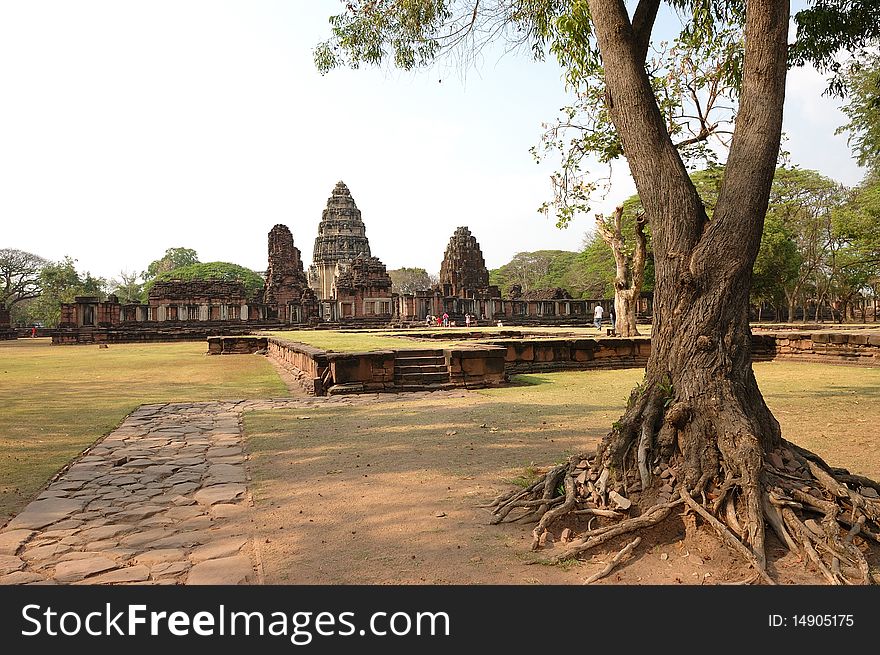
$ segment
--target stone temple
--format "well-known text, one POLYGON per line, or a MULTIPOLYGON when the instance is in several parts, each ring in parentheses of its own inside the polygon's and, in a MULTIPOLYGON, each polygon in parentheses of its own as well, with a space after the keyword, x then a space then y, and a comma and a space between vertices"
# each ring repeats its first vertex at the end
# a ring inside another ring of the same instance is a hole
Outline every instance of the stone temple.
POLYGON ((268 306, 267 318, 279 320, 283 323, 300 323, 307 322, 309 318, 317 314, 317 299, 314 292, 309 286, 301 259, 300 250, 295 247, 292 235, 288 227, 277 223, 268 234, 268 264, 263 302, 268 306))
POLYGON ((458 297, 463 298, 472 297, 476 294, 489 292, 489 274, 478 242, 467 227, 463 226, 456 229, 448 244, 440 270, 440 284, 443 290, 443 297, 458 297))
MULTIPOLYGON (((57 343, 164 340, 246 332, 255 329, 275 329, 290 326, 313 326, 323 323, 369 326, 400 325, 425 322, 426 317, 447 314, 458 325, 463 324, 467 313, 480 324, 501 322, 515 324, 589 323, 593 307, 601 302, 610 308, 610 301, 574 299, 563 289, 523 291, 515 287, 503 298, 497 286, 489 285, 489 275, 479 243, 466 225, 456 228, 447 245, 440 268, 440 281, 431 288, 404 294, 393 293, 392 282, 384 264, 372 254, 361 212, 343 181, 336 183, 322 214, 314 244, 313 260, 307 272, 289 227, 278 223, 268 233, 268 261, 263 288, 249 295, 240 282, 225 280, 171 280, 154 283, 146 303, 120 303, 117 298, 77 297, 73 303, 61 304, 61 322, 52 339, 57 343)), ((0 314, 0 334, 9 318, 0 314)))
POLYGON ((343 182, 339 180, 330 196, 318 227, 318 234, 314 243, 313 262, 309 269, 309 284, 320 300, 333 298, 333 281, 337 273, 336 268, 339 263, 347 264, 359 256, 371 257, 370 248, 361 214, 348 188, 343 182))

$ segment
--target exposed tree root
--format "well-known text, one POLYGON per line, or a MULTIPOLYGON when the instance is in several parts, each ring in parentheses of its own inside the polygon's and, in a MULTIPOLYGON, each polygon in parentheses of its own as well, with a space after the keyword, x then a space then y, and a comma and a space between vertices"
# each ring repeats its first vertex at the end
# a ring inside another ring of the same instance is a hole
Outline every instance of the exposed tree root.
MULTIPOLYGON (((551 563, 582 556, 588 551, 617 538, 661 523, 678 505, 695 514, 721 537, 722 541, 754 569, 754 574, 739 584, 755 581, 774 584, 765 562, 763 532, 766 523, 784 545, 829 584, 876 584, 865 555, 869 540, 880 544, 880 498, 874 497, 879 483, 830 467, 814 454, 781 439, 780 447, 761 457, 757 474, 729 464, 723 456, 713 459, 703 454, 685 453, 671 447, 661 428, 657 437, 663 456, 650 447, 654 437, 646 430, 631 430, 631 442, 639 447, 627 449, 618 461, 623 466, 613 467, 607 451, 604 456, 578 455, 553 468, 527 488, 501 494, 487 506, 494 514, 493 522, 525 520, 534 522, 532 550, 541 550, 544 531, 568 522, 583 527, 583 517, 589 517, 587 529, 575 529, 574 538, 553 552, 551 563), (695 461, 714 463, 716 476, 687 474, 688 466, 695 461), (650 461, 646 453, 655 453, 650 461)), ((592 576, 587 583, 604 578, 642 542, 638 536, 622 548, 602 571, 592 576)))
POLYGON ((635 547, 639 545, 641 541, 641 537, 636 537, 635 539, 619 551, 603 570, 589 577, 588 579, 584 581, 584 584, 591 584, 609 575, 618 564, 628 555, 632 552, 635 547))

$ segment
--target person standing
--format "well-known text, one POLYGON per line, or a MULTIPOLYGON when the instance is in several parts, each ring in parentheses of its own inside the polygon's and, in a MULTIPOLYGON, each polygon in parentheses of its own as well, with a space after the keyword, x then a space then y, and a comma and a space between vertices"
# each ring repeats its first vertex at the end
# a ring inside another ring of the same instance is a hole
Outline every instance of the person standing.
POLYGON ((594 325, 597 330, 601 330, 601 325, 604 311, 601 304, 597 304, 594 310, 594 325))
POLYGON ((616 315, 615 310, 613 302, 609 310, 609 317, 610 325, 612 333, 616 333, 616 315))
POLYGON ((444 312, 442 319, 443 328, 444 327, 448 327, 449 325, 449 317, 448 313, 444 312))
POLYGON ((465 324, 468 329, 471 325, 471 317, 469 313, 465 315, 465 324))

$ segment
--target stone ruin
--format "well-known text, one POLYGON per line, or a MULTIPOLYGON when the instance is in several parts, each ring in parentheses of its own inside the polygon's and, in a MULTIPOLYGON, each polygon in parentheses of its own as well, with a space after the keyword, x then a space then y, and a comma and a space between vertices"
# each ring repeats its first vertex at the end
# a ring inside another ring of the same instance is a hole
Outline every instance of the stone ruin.
POLYGON ((0 340, 9 339, 15 339, 17 335, 16 331, 11 326, 11 322, 10 311, 0 302, 0 340))
POLYGON ((334 278, 333 295, 339 306, 339 319, 382 317, 390 318, 392 314, 393 298, 391 289, 392 281, 386 270, 385 266, 377 257, 359 256, 349 262, 338 262, 334 278))
POLYGON ((447 314, 457 325, 464 325, 466 314, 479 323, 544 324, 558 322, 589 324, 595 304, 603 303, 608 310, 610 300, 574 300, 563 288, 525 292, 515 286, 508 298, 502 298, 497 286, 489 284, 489 275, 479 243, 466 226, 457 227, 449 241, 441 264, 439 285, 410 294, 392 294, 392 283, 384 264, 372 255, 362 216, 347 186, 341 181, 336 184, 323 211, 314 245, 313 261, 306 274, 299 249, 295 247, 291 230, 277 223, 268 233, 268 264, 265 288, 248 298, 242 283, 231 281, 166 281, 154 283, 147 303, 120 304, 116 298, 79 297, 62 305, 62 318, 55 342, 148 340, 189 335, 247 332, 250 328, 275 328, 291 325, 313 325, 322 321, 376 324, 394 321, 423 323, 426 317, 447 314))
POLYGON ((334 188, 323 212, 313 250, 313 262, 309 269, 309 284, 319 299, 324 300, 331 299, 337 264, 349 262, 360 256, 370 257, 371 253, 361 213, 344 182, 339 181, 334 188))
POLYGON ((467 298, 479 294, 485 295, 489 293, 489 274, 478 242, 467 227, 461 226, 456 229, 447 246, 440 270, 440 283, 443 297, 467 298))
POLYGON ((310 287, 302 264, 300 250, 296 248, 289 228, 281 224, 276 224, 268 234, 268 265, 263 302, 267 305, 269 318, 276 318, 285 323, 299 323, 317 315, 317 299, 314 292, 310 287))

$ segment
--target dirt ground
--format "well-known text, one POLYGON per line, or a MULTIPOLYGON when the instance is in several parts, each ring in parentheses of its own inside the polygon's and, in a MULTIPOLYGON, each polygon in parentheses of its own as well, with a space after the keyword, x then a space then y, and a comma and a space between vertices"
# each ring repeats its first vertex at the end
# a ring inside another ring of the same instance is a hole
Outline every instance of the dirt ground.
MULTIPOLYGON (((295 410, 251 413, 245 416, 255 506, 249 517, 267 584, 577 584, 601 569, 628 540, 611 543, 588 559, 553 565, 539 563, 559 550, 559 541, 534 553, 529 550, 532 525, 490 525, 491 512, 480 507, 518 478, 535 472, 523 470, 524 461, 547 466, 565 454, 594 448, 603 434, 604 414, 581 429, 553 422, 553 408, 519 404, 507 406, 473 392, 436 392, 432 394, 358 396, 312 401, 295 410)), ((631 557, 599 584, 737 584, 752 575, 736 556, 705 531, 689 529, 681 511, 646 534, 631 557)), ((818 583, 819 579, 769 535, 768 556, 771 575, 781 583, 818 583)), ((562 526, 555 526, 557 540, 562 526)))

